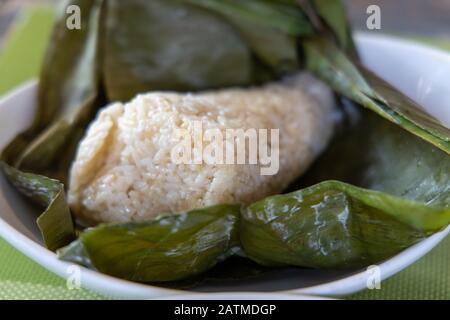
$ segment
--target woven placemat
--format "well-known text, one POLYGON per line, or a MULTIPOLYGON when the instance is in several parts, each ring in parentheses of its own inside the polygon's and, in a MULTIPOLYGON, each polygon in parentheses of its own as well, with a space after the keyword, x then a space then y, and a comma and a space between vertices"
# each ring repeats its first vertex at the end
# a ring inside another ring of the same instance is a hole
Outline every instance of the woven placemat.
POLYGON ((18 251, 7 243, 2 239, 0 239, 0 299, 50 299, 95 299, 106 298, 85 289, 68 289, 73 286, 67 286, 65 280, 57 276, 39 265, 18 251))
MULTIPOLYGON (((0 53, 0 94, 4 93, 19 84, 37 75, 40 67, 43 54, 53 20, 53 9, 42 7, 35 7, 28 9, 19 16, 13 30, 9 33, 7 42, 0 53)), ((53 274, 26 257, 0 238, 0 299, 101 299, 105 297, 84 289, 78 289, 70 290, 63 279, 53 274)), ((411 266, 382 283, 379 290, 366 290, 347 298, 351 299, 450 299, 450 236, 427 255, 411 266)), ((445 48, 450 48, 449 42, 429 38, 424 40, 428 43, 445 48)))

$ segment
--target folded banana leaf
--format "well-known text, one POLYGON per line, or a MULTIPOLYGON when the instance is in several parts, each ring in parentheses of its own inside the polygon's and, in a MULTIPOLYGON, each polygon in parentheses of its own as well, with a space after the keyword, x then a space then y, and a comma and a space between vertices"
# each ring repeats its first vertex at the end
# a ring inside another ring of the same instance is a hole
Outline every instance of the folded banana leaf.
POLYGON ((333 38, 339 46, 343 50, 357 59, 357 52, 354 44, 350 27, 348 23, 344 3, 340 0, 298 0, 305 13, 307 14, 311 22, 314 26, 317 32, 323 35, 327 34, 328 38, 333 38))
POLYGON ((429 235, 441 229, 450 223, 450 157, 441 150, 374 114, 356 109, 350 105, 347 110, 344 126, 329 147, 308 172, 291 189, 304 188, 294 192, 267 198, 248 207, 242 214, 240 238, 243 250, 251 258, 264 265, 290 265, 321 268, 343 268, 360 267, 381 261, 390 257, 429 235))
POLYGON ((365 107, 375 112, 384 118, 398 125, 450 154, 450 129, 445 127, 436 119, 426 113, 421 107, 363 66, 353 62, 341 50, 325 37, 317 37, 304 41, 303 45, 306 58, 306 67, 340 93, 365 107))
POLYGON ((80 32, 72 32, 66 28, 65 7, 62 7, 52 36, 45 61, 45 66, 41 72, 36 114, 33 122, 29 129, 15 138, 3 151, 0 157, 0 164, 6 176, 19 191, 46 209, 38 219, 37 223, 47 246, 50 250, 55 250, 67 244, 75 238, 75 232, 70 211, 65 199, 64 186, 59 180, 64 181, 78 142, 82 135, 85 127, 95 114, 96 109, 99 105, 98 45, 99 18, 101 1, 82 0, 67 2, 78 4, 86 16, 80 32))
POLYGON ((161 216, 150 222, 103 225, 83 232, 78 239, 66 248, 62 249, 59 254, 62 259, 95 268, 101 272, 121 278, 142 282, 159 282, 180 280, 200 274, 231 255, 239 248, 238 222, 240 211, 240 205, 220 205, 179 214, 161 216))
POLYGON ((82 14, 82 29, 74 31, 66 28, 64 10, 60 13, 41 74, 37 115, 31 128, 16 138, 1 154, 2 168, 8 178, 23 194, 48 209, 37 221, 47 245, 52 251, 70 243, 75 234, 70 212, 64 198, 63 184, 78 141, 99 108, 110 101, 129 99, 138 93, 155 90, 192 91, 233 86, 248 86, 280 78, 305 66, 339 93, 374 112, 348 108, 342 114, 342 130, 326 153, 299 183, 300 191, 265 199, 239 211, 237 205, 226 205, 162 217, 150 222, 99 226, 83 232, 78 239, 60 252, 61 257, 118 277, 142 282, 180 280, 202 273, 235 252, 267 266, 291 265, 308 267, 339 268, 360 266, 383 260, 444 227, 450 222, 449 169, 450 131, 424 112, 419 106, 359 64, 341 0, 222 0, 93 0, 67 0, 62 7, 72 4, 80 6, 82 14))
POLYGON ((255 72, 250 50, 246 44, 232 27, 209 12, 188 4, 172 0, 134 0, 128 1, 110 0, 105 2, 104 11, 107 17, 103 21, 104 50, 102 72, 105 87, 108 98, 113 101, 117 100, 125 101, 130 99, 140 92, 155 90, 169 90, 186 91, 234 85, 247 85, 254 82, 255 72))

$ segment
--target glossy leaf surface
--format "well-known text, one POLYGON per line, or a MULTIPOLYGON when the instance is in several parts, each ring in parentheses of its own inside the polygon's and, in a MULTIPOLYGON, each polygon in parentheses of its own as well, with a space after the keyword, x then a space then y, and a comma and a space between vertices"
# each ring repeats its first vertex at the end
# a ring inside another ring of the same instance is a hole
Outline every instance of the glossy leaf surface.
POLYGON ((289 194, 271 197, 249 206, 243 215, 241 223, 241 239, 243 250, 254 260, 267 265, 292 265, 325 268, 341 268, 365 266, 388 258, 427 236, 447 226, 450 221, 450 160, 447 154, 417 137, 367 111, 359 114, 358 109, 349 110, 344 127, 327 150, 308 172, 293 188, 305 188, 289 194))
POLYGON ((55 250, 69 243, 74 239, 75 233, 69 208, 65 199, 63 184, 55 179, 64 180, 77 144, 83 133, 85 127, 95 113, 99 87, 98 62, 98 44, 99 18, 102 1, 80 0, 65 1, 59 16, 48 49, 40 79, 38 105, 34 121, 29 129, 15 138, 3 151, 1 157, 2 169, 11 183, 26 196, 46 208, 37 221, 46 245, 50 250, 55 250), (83 15, 81 30, 67 30, 65 8, 72 4, 78 5, 82 9, 83 15))
POLYGON ((162 216, 150 222, 144 223, 130 223, 114 225, 103 225, 83 232, 77 240, 69 246, 63 249, 59 253, 61 259, 95 267, 99 271, 124 279, 143 282, 158 282, 180 280, 197 275, 209 269, 235 252, 239 248, 238 223, 240 211, 240 205, 220 205, 178 214, 162 216))
POLYGON ((349 98, 412 133, 433 144, 450 155, 450 129, 445 127, 436 119, 425 113, 421 107, 372 72, 357 63, 352 62, 342 51, 325 38, 316 38, 304 42, 303 46, 305 51, 307 68, 325 81, 339 93, 349 98))

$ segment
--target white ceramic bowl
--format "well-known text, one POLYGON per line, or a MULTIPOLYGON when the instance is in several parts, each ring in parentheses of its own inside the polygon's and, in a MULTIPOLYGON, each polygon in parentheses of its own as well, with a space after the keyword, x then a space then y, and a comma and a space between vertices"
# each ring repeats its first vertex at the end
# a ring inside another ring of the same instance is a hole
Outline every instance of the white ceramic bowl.
MULTIPOLYGON (((369 274, 366 270, 352 271, 331 271, 295 269, 279 272, 251 280, 222 283, 210 283, 195 289, 204 293, 193 293, 168 289, 125 281, 82 268, 81 281, 82 286, 107 295, 123 298, 160 298, 182 294, 180 298, 196 297, 224 298, 236 298, 240 299, 261 297, 268 298, 304 298, 304 295, 340 296, 358 291, 366 288, 369 274), (205 296, 205 292, 217 292, 214 294, 210 293, 205 296)), ((361 34, 356 37, 359 50, 366 65, 424 106, 432 114, 441 119, 444 124, 450 127, 450 56, 442 52, 414 43, 389 37, 361 34)), ((46 268, 62 277, 69 277, 69 264, 58 260, 54 254, 43 247, 35 221, 35 210, 6 182, 4 177, 0 174, 0 235, 20 251, 46 268)), ((4 147, 16 134, 26 128, 32 119, 36 98, 36 83, 32 82, 19 88, 0 101, 0 150, 4 147)), ((385 279, 398 272, 417 260, 439 243, 450 231, 450 227, 413 246, 379 265, 380 279, 385 279)))

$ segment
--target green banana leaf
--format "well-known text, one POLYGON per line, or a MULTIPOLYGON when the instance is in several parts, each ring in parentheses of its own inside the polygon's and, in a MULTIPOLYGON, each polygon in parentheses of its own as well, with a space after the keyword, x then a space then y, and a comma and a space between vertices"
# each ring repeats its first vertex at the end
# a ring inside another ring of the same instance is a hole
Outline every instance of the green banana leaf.
POLYGON ((449 173, 450 131, 395 89, 359 64, 341 0, 250 0, 128 0, 68 0, 62 7, 75 3, 82 9, 82 29, 75 31, 66 29, 64 9, 60 12, 41 75, 37 116, 30 129, 17 137, 2 153, 1 165, 7 177, 17 189, 47 210, 38 220, 47 247, 54 250, 69 244, 75 235, 72 219, 64 197, 64 183, 75 148, 86 127, 100 107, 111 101, 129 99, 138 93, 155 90, 192 91, 233 86, 247 86, 277 79, 305 67, 329 84, 338 93, 374 112, 353 109, 345 103, 341 120, 342 130, 325 154, 298 184, 299 191, 262 200, 240 211, 238 205, 225 205, 162 217, 147 223, 103 225, 82 232, 78 239, 60 252, 61 258, 122 278, 145 282, 182 280, 202 273, 233 254, 245 256, 265 266, 292 266, 331 268, 357 267, 385 259, 444 227, 450 222, 449 173))
POLYGON ((254 81, 252 54, 247 45, 230 25, 204 10, 191 5, 172 0, 131 0, 126 2, 119 0, 110 0, 105 3, 104 10, 108 18, 103 21, 104 50, 102 72, 109 101, 127 101, 138 93, 153 90, 167 90, 188 91, 236 85, 248 85, 254 81))
POLYGON ((320 21, 313 24, 316 30, 316 35, 302 41, 305 63, 307 68, 325 81, 339 93, 368 108, 405 129, 435 145, 450 154, 450 129, 445 127, 436 119, 424 112, 423 108, 402 94, 375 74, 360 64, 351 35, 350 28, 345 15, 345 8, 341 0, 311 0, 300 2, 311 21, 320 21))
POLYGON ((224 0, 220 1, 210 0, 182 0, 182 1, 200 6, 209 9, 222 15, 227 18, 235 18, 242 19, 260 26, 266 26, 292 36, 303 36, 312 34, 313 30, 303 11, 292 1, 282 1, 248 0, 244 1, 238 0, 224 0))
POLYGON ((16 138, 3 150, 0 163, 6 176, 18 190, 28 197, 46 208, 37 222, 48 249, 55 250, 67 244, 75 238, 75 232, 69 208, 65 199, 63 184, 56 179, 64 181, 77 144, 83 133, 84 129, 95 113, 99 82, 97 62, 98 21, 100 12, 101 1, 79 0, 81 1, 68 1, 66 5, 75 3, 80 6, 86 17, 80 32, 72 32, 66 28, 65 6, 63 6, 56 24, 44 64, 50 66, 42 69, 38 97, 38 106, 34 120, 30 128, 16 138))
POLYGON ((75 239, 75 231, 71 216, 70 211, 65 198, 64 187, 60 182, 43 176, 30 173, 25 173, 16 169, 1 161, 0 164, 6 176, 18 190, 38 204, 46 208, 44 212, 37 218, 37 224, 41 232, 44 241, 48 248, 53 251, 66 245, 75 239))
POLYGON ((348 23, 344 5, 342 0, 311 0, 314 9, 313 12, 314 13, 323 20, 328 27, 336 38, 339 45, 343 50, 355 57, 357 57, 357 52, 353 40, 351 30, 348 23))
POLYGON ((238 221, 240 210, 240 205, 220 205, 178 214, 161 216, 150 222, 142 223, 130 223, 114 225, 103 225, 83 232, 77 240, 59 252, 60 257, 64 260, 82 264, 88 267, 94 267, 101 272, 121 278, 141 282, 159 282, 179 280, 202 273, 233 254, 239 248, 238 221))
POLYGON ((303 178, 290 188, 295 189, 304 188, 291 193, 267 198, 248 207, 242 216, 240 237, 243 249, 250 258, 265 265, 291 265, 322 268, 349 268, 365 266, 388 258, 429 235, 441 229, 450 223, 450 160, 447 154, 441 150, 374 114, 349 106, 343 127, 330 146, 303 178))
POLYGON ((370 71, 357 63, 353 63, 343 52, 330 41, 323 37, 317 37, 303 42, 304 51, 306 56, 306 67, 321 78, 339 93, 370 109, 386 119, 398 125, 450 154, 450 129, 445 127, 436 119, 425 113, 421 107, 370 71))

